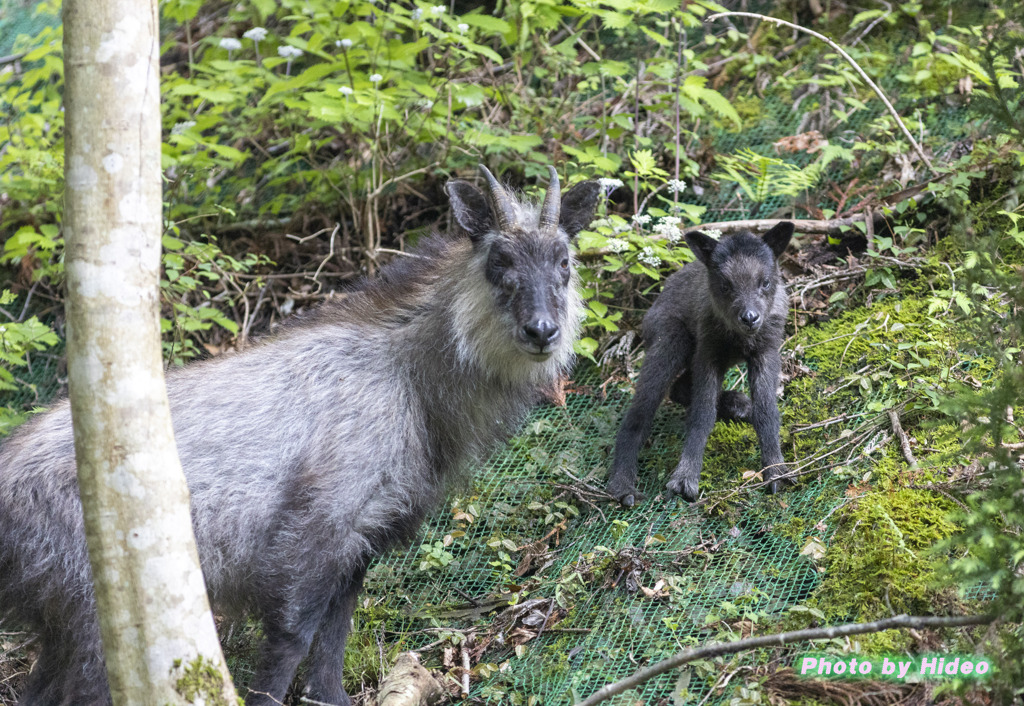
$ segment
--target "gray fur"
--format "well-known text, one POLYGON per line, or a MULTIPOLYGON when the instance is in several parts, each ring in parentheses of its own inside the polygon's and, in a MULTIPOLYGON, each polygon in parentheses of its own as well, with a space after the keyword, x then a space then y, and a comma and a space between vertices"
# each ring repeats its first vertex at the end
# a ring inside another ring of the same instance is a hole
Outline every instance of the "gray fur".
POLYGON ((667 483, 669 494, 678 493, 690 501, 696 500, 704 450, 716 418, 751 422, 757 434, 769 492, 778 492, 783 460, 779 438, 780 422, 776 394, 781 368, 780 353, 789 301, 776 259, 785 251, 793 232, 793 223, 781 222, 760 238, 745 232, 717 241, 700 232, 687 234, 687 241, 698 259, 671 276, 644 319, 642 329, 646 353, 633 401, 618 433, 608 492, 628 507, 642 495, 636 490, 638 452, 649 434, 654 416, 669 388, 673 400, 688 406, 686 436, 680 462, 667 483), (725 371, 740 361, 746 361, 753 400, 738 391, 721 391, 725 371))
MULTIPOLYGON (((167 385, 178 450, 191 492, 193 522, 206 583, 216 610, 229 613, 251 612, 262 619, 266 640, 247 704, 282 702, 300 660, 310 655, 309 697, 329 703, 349 704, 341 682, 344 648, 355 602, 368 562, 388 547, 411 539, 450 481, 517 429, 528 409, 570 363, 581 312, 568 242, 592 215, 600 187, 584 181, 563 198, 563 226, 547 234, 538 231, 535 208, 515 203, 520 218, 513 229, 499 233, 492 225, 449 237, 432 236, 415 253, 385 268, 379 277, 241 353, 194 364, 168 375, 167 385), (522 332, 537 317, 554 322, 559 336, 540 346, 522 332), (499 246, 509 262, 490 262, 499 246)), ((65 401, 19 428, 0 450, 0 617, 37 633, 41 652, 20 702, 24 706, 96 706, 109 703, 77 489, 69 403, 65 401)), ((474 224, 495 222, 481 193, 465 182, 449 183, 455 212, 474 224)))

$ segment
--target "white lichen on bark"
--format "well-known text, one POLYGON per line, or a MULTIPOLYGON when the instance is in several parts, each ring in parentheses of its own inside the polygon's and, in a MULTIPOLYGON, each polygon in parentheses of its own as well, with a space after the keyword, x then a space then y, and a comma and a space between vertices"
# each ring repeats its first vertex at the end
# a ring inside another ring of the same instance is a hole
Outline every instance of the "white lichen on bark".
POLYGON ((169 407, 163 381, 159 326, 159 277, 162 219, 160 158, 159 45, 156 3, 127 0, 65 0, 66 147, 65 232, 68 287, 68 366, 79 480, 109 680, 114 704, 167 703, 230 703, 234 698, 207 600, 191 525, 188 491, 174 445, 169 407), (186 698, 178 687, 182 666, 201 658, 225 676, 220 692, 186 698))

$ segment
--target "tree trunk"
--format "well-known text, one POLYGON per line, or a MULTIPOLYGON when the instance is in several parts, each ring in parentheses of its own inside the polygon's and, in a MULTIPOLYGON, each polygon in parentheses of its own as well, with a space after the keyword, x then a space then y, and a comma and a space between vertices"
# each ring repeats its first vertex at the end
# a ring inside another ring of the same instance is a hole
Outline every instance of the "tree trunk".
POLYGON ((64 0, 64 54, 66 85, 65 214, 69 383, 79 481, 106 664, 114 704, 238 703, 224 663, 206 595, 191 525, 188 491, 175 448, 169 408, 163 381, 159 326, 159 277, 161 230, 161 129, 158 68, 159 42, 156 0, 64 0))

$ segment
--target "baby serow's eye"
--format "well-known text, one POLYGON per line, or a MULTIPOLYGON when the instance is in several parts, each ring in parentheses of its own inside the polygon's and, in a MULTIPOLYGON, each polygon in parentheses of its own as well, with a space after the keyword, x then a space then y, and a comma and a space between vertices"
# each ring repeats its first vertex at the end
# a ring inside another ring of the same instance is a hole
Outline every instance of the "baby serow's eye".
POLYGON ((563 270, 567 270, 569 267, 569 260, 568 258, 564 258, 560 263, 560 268, 563 270))
POLYGON ((769 289, 771 285, 771 280, 768 278, 766 278, 762 281, 761 286, 764 289, 769 289))

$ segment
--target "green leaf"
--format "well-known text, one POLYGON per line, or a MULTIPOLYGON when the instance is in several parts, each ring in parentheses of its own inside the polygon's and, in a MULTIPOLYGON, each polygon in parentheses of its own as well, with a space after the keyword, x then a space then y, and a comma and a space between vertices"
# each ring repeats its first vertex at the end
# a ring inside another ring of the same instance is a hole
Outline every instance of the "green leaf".
POLYGON ((318 82, 325 77, 345 69, 344 62, 326 62, 312 65, 294 77, 274 82, 268 87, 260 101, 262 105, 272 96, 281 92, 291 92, 302 88, 315 86, 319 90, 318 82))
POLYGON ((594 360, 593 354, 598 350, 598 343, 594 338, 585 337, 578 340, 574 345, 574 349, 577 354, 592 360, 594 360))
POLYGON ((503 35, 511 31, 512 27, 509 23, 500 18, 481 14, 470 14, 461 16, 462 21, 471 26, 480 28, 486 32, 502 34, 503 35))
POLYGON ((630 157, 630 161, 640 176, 647 176, 651 174, 655 168, 655 162, 652 150, 636 150, 630 157))
POLYGON ((666 47, 672 46, 672 42, 662 35, 646 27, 641 25, 640 28, 647 36, 660 45, 666 47))
POLYGON ((705 89, 700 94, 699 99, 707 104, 709 108, 721 117, 731 120, 738 128, 742 126, 742 121, 737 111, 727 99, 719 93, 711 89, 705 89))

